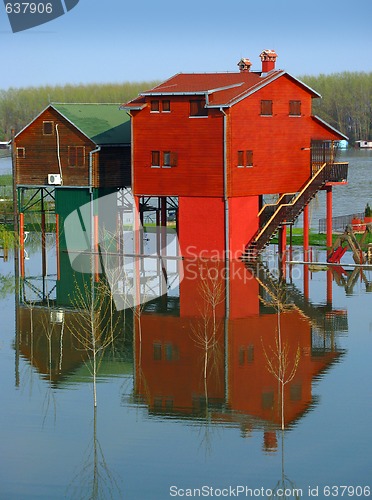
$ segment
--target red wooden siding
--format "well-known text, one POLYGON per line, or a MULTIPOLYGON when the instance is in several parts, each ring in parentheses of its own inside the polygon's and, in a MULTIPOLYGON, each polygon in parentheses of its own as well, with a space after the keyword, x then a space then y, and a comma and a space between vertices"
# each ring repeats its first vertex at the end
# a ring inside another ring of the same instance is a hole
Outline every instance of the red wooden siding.
POLYGON ((311 117, 311 95, 287 76, 283 76, 234 106, 230 110, 230 127, 231 132, 229 158, 231 175, 229 179, 229 196, 244 196, 256 194, 279 193, 295 191, 310 177, 310 148, 311 139, 340 139, 324 127, 316 127, 311 117), (253 150, 253 167, 238 168, 238 150, 253 150), (273 116, 261 116, 261 100, 273 100, 273 116), (290 104, 292 100, 301 101, 301 116, 290 116, 290 104))
POLYGON ((140 112, 133 112, 134 122, 132 143, 133 148, 134 190, 135 195, 155 194, 162 196, 223 196, 223 122, 221 113, 217 110, 209 110, 209 117, 189 117, 190 105, 188 97, 177 97, 171 99, 170 112, 150 112, 150 104, 140 112), (165 151, 177 154, 177 166, 168 168, 151 168, 152 151, 160 151, 160 158, 165 151))

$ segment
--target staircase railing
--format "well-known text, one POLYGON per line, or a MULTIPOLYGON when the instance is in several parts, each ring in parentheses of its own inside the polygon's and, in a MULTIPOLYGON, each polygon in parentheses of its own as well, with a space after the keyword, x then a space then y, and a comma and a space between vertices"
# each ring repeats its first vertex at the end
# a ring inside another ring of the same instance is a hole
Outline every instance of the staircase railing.
MULTIPOLYGON (((283 195, 274 206, 276 208, 269 218, 263 223, 250 241, 247 245, 244 254, 241 258, 246 258, 251 259, 256 258, 274 235, 282 223, 292 223, 298 217, 305 207, 315 195, 327 182, 331 176, 334 164, 324 163, 308 181, 303 186, 297 195, 289 194, 283 195), (285 196, 290 197, 290 201, 286 203, 285 196)), ((263 208, 260 213, 269 215, 272 209, 268 208, 267 211, 263 208)))

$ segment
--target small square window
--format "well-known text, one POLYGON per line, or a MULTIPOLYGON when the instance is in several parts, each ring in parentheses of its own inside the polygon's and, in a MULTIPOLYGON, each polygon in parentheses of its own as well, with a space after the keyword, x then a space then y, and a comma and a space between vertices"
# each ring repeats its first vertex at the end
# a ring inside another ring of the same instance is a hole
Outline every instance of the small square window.
POLYGON ((160 109, 159 104, 159 100, 151 100, 151 112, 159 112, 160 109))
POLYGON ((272 116, 273 112, 273 101, 271 100, 261 100, 261 115, 264 116, 272 116))
POLYGON ((25 158, 25 148, 23 147, 17 147, 17 158, 25 158))
POLYGON ((162 111, 165 112, 170 112, 170 101, 168 100, 163 100, 162 103, 162 111))
POLYGON ((53 135, 54 131, 54 122, 52 121, 43 121, 43 135, 53 135))
POLYGON ((290 101, 289 102, 289 115, 292 116, 301 116, 301 101, 297 100, 292 100, 290 101))

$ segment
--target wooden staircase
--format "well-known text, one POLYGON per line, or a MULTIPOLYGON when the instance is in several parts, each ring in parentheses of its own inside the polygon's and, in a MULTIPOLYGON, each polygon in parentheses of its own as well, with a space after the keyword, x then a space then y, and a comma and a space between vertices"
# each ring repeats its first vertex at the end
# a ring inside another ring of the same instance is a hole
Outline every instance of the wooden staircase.
POLYGON ((278 229, 281 225, 292 224, 301 213, 305 207, 322 187, 333 177, 335 165, 334 163, 324 163, 316 172, 302 187, 298 193, 287 193, 282 195, 275 204, 265 205, 259 213, 259 229, 246 246, 245 251, 241 258, 244 260, 253 261, 257 259, 259 255, 276 233, 278 229))

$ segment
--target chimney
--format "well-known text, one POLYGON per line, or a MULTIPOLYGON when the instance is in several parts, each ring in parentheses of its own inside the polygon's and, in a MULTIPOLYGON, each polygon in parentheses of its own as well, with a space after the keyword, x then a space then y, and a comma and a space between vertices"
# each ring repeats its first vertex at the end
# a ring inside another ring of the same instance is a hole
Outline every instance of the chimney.
POLYGON ((277 55, 275 51, 270 49, 265 49, 260 55, 260 56, 262 63, 262 73, 267 73, 275 69, 275 64, 277 57, 277 55))
POLYGON ((242 58, 237 64, 241 73, 245 72, 249 72, 252 65, 251 61, 250 60, 246 58, 242 58))

